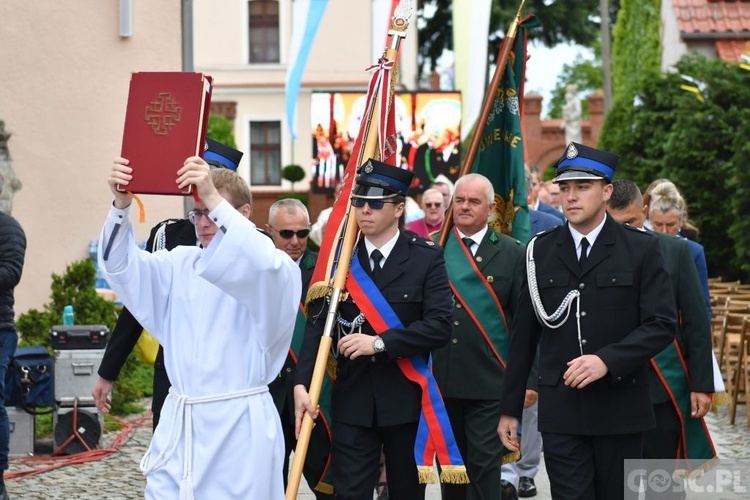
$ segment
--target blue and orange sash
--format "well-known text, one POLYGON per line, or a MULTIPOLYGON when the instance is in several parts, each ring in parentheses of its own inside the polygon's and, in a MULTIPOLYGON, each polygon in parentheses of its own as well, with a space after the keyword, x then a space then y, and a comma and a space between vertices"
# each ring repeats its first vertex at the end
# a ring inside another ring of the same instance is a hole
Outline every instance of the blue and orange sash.
MULTIPOLYGON (((332 391, 332 381, 328 376, 324 376, 319 399, 319 421, 324 426, 328 441, 328 443, 318 442, 311 436, 310 446, 323 446, 327 447, 329 457, 324 468, 321 473, 318 483, 314 489, 323 493, 333 494, 334 490, 330 467, 331 426, 328 417, 330 414, 332 391)), ((300 303, 292 338, 289 354, 296 365, 304 334, 306 325, 305 309, 304 304, 300 303)))
POLYGON ((681 433, 677 459, 683 460, 688 470, 707 470, 711 468, 717 458, 716 452, 706 425, 703 418, 697 419, 691 417, 691 406, 690 393, 688 385, 689 377, 683 356, 676 341, 673 341, 668 347, 654 357, 651 362, 675 409, 681 424, 681 433))
MULTIPOLYGON (((421 483, 435 482, 433 463, 436 454, 441 466, 440 480, 446 483, 468 483, 468 477, 452 431, 443 400, 431 371, 431 361, 427 361, 420 355, 414 355, 408 358, 399 359, 397 363, 403 374, 411 381, 418 384, 422 390, 422 408, 415 446, 415 456, 421 483)), ((351 297, 377 334, 395 328, 404 328, 403 324, 370 277, 364 270, 355 254, 346 286, 351 297)))

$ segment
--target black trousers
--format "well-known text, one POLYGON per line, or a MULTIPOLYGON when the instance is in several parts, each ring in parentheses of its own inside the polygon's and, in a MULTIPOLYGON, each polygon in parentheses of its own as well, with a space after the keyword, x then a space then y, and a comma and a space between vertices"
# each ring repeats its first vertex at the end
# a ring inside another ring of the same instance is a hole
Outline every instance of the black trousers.
POLYGON ((378 479, 381 448, 385 456, 388 487, 390 500, 425 500, 425 486, 419 484, 418 474, 414 453, 418 422, 394 426, 379 426, 365 427, 351 425, 336 421, 332 426, 332 452, 331 465, 336 499, 342 500, 372 500, 374 490, 378 479))
MULTIPOLYGON (((656 418, 657 427, 651 431, 647 431, 644 435, 643 459, 676 459, 681 431, 681 424, 676 411, 671 401, 653 405, 656 418)), ((665 491, 661 489, 656 492, 647 487, 645 497, 647 499, 680 500, 686 497, 686 493, 682 484, 677 484, 672 477, 672 487, 665 491)))
POLYGON ((556 500, 610 500, 638 498, 638 490, 625 492, 624 459, 641 459, 643 433, 621 435, 593 436, 567 435, 542 432, 545 463, 551 486, 552 498, 556 500))

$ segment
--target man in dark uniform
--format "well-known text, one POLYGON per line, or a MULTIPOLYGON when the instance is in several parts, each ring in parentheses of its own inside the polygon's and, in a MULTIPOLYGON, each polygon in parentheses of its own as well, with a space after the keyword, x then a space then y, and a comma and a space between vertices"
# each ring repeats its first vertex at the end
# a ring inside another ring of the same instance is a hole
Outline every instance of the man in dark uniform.
MULTIPOLYGON (((388 488, 391 500, 417 500, 424 497, 424 487, 420 485, 414 451, 421 408, 421 388, 406 377, 397 361, 415 355, 427 358, 429 352, 445 344, 450 336, 451 297, 442 249, 431 241, 407 235, 399 230, 399 219, 404 211, 404 200, 414 173, 371 160, 360 168, 351 200, 359 228, 364 236, 356 246, 351 270, 360 269, 369 278, 358 283, 373 284, 369 294, 382 296, 395 314, 400 326, 389 328, 376 335, 370 319, 362 316, 360 308, 350 298, 340 304, 337 347, 338 363, 332 398, 332 468, 336 499, 371 500, 378 476, 378 465, 382 448, 388 468, 388 488)), ((295 404, 298 430, 304 411, 314 414, 307 391, 326 318, 327 303, 323 297, 312 303, 295 378, 295 404)))
POLYGON ((496 422, 500 417, 498 397, 502 390, 507 353, 509 328, 522 290, 523 276, 523 247, 519 241, 494 231, 488 225, 488 220, 495 207, 493 186, 486 177, 476 173, 463 176, 456 183, 453 201, 453 216, 454 224, 445 246, 446 264, 454 295, 453 323, 451 340, 445 347, 434 351, 433 371, 444 400, 453 431, 468 473, 469 484, 443 484, 443 500, 466 499, 499 499, 501 495, 501 472, 503 448, 495 432, 496 422))
MULTIPOLYGON (((698 467, 702 462, 715 458, 715 451, 702 420, 711 406, 711 395, 714 391, 710 321, 706 311, 701 282, 686 239, 677 236, 655 232, 671 279, 673 294, 680 322, 676 337, 677 342, 658 354, 649 365, 651 395, 657 426, 644 434, 644 459, 689 459, 690 467, 698 467)), ((643 228, 647 209, 639 189, 632 181, 618 180, 613 183, 613 193, 608 204, 608 212, 616 221, 643 228)), ((675 488, 674 496, 667 496, 669 492, 647 492, 646 498, 685 498, 683 488, 675 488)))
MULTIPOLYGON (((123 308, 120 314, 98 370, 98 378, 92 391, 96 406, 102 413, 108 413, 110 409, 110 396, 114 383, 131 352, 140 338, 143 328, 127 309, 123 308)), ((190 219, 169 219, 161 222, 152 228, 145 248, 151 252, 163 249, 171 250, 178 246, 193 246, 198 244, 195 226, 190 219)), ((159 421, 161 409, 171 385, 164 364, 163 350, 160 345, 154 364, 152 407, 152 424, 154 429, 159 421)), ((236 171, 243 153, 207 137, 204 158, 211 167, 224 168, 236 171)))
POLYGON ((619 224, 605 213, 617 156, 572 142, 557 164, 556 182, 561 186, 563 209, 569 223, 532 238, 527 251, 527 282, 512 329, 509 362, 500 403, 502 415, 497 429, 506 448, 518 450, 517 425, 523 406, 525 381, 539 347, 539 414, 538 427, 543 436, 546 467, 554 499, 616 499, 624 497, 624 460, 641 458, 643 433, 655 426, 648 382, 648 361, 673 341, 677 322, 671 286, 657 238, 646 232, 619 224))
MULTIPOLYGON (((289 456, 296 445, 293 386, 296 363, 305 328, 304 303, 316 263, 318 254, 310 250, 307 245, 310 228, 309 215, 306 207, 299 200, 292 198, 277 200, 269 209, 269 217, 265 229, 271 236, 277 248, 284 251, 300 266, 302 283, 301 303, 289 353, 283 367, 276 380, 269 385, 269 390, 279 413, 285 440, 285 460, 283 468, 285 488, 287 483, 289 456)), ((332 499, 332 484, 325 482, 330 448, 329 428, 322 423, 314 427, 303 470, 304 476, 317 499, 332 499)))

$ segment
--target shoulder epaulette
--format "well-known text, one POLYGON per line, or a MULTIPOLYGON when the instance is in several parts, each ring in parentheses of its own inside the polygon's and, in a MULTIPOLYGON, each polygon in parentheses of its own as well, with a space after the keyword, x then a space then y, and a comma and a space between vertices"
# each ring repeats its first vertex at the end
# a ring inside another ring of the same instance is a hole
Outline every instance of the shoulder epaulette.
POLYGON ((534 235, 537 237, 542 237, 553 233, 566 225, 562 224, 562 225, 558 225, 548 229, 539 232, 534 235))
POLYGON ((423 247, 430 248, 436 248, 439 246, 436 242, 431 239, 421 237, 414 235, 409 238, 410 243, 419 245, 423 247))
POLYGON ((627 223, 623 223, 622 226, 632 231, 635 231, 642 234, 646 234, 650 236, 649 232, 645 229, 640 227, 636 227, 627 223))

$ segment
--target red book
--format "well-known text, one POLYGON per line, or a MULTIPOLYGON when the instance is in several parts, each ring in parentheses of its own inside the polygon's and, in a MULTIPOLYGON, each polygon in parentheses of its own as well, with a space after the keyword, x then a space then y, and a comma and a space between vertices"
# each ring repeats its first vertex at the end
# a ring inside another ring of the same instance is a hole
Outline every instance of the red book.
POLYGON ((183 195, 190 194, 191 190, 181 191, 176 184, 177 172, 189 156, 203 155, 212 88, 212 78, 202 73, 184 72, 139 72, 132 74, 127 106, 121 155, 130 161, 129 166, 133 168, 133 178, 125 190, 142 194, 183 195))

